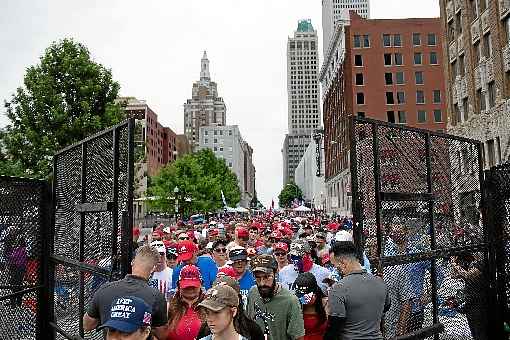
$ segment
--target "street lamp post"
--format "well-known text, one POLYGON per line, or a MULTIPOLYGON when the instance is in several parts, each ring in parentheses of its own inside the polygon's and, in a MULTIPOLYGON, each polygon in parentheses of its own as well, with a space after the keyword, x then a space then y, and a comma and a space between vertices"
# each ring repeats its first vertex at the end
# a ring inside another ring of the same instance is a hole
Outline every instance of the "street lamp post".
POLYGON ((177 223, 178 215, 178 200, 179 188, 176 186, 174 189, 175 206, 175 219, 177 223))

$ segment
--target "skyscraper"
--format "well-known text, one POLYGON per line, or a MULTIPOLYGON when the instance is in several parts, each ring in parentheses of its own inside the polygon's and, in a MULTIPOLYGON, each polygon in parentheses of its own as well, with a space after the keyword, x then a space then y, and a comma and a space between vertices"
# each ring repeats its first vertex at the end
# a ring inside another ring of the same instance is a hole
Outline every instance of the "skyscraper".
POLYGON ((214 125, 221 126, 226 124, 226 107, 222 98, 218 96, 217 84, 211 80, 209 66, 209 62, 205 50, 201 62, 200 80, 193 84, 192 93, 192 98, 187 100, 184 106, 184 131, 193 149, 197 147, 199 143, 199 127, 206 126, 214 125))
POLYGON ((318 77, 319 73, 318 41, 317 34, 312 25, 310 20, 300 20, 298 24, 298 28, 294 33, 294 37, 288 39, 287 48, 287 79, 288 101, 288 135, 286 135, 282 151, 284 163, 283 183, 285 184, 294 179, 294 171, 310 142, 313 131, 321 125, 320 94, 318 77))
POLYGON ((335 31, 335 26, 343 22, 347 22, 349 19, 349 11, 354 11, 363 18, 370 18, 370 7, 369 0, 322 0, 322 15, 323 37, 323 56, 326 56, 329 48, 330 41, 335 31))

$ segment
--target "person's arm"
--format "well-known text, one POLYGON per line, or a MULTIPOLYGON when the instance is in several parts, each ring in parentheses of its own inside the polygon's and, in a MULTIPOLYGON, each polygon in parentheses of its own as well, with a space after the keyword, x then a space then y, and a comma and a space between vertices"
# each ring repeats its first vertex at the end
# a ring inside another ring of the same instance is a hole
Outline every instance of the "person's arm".
POLYGON ((176 289, 177 283, 179 278, 180 268, 181 270, 181 265, 178 265, 173 269, 172 274, 172 289, 176 289))
POLYGON ((327 323, 328 321, 327 327, 325 333, 323 337, 323 340, 335 340, 339 338, 339 334, 342 332, 345 325, 345 318, 343 317, 334 316, 330 316, 329 315, 327 323))
POLYGON ((90 304, 88 308, 83 317, 83 327, 85 331, 90 331, 94 329, 99 326, 100 322, 100 314, 99 301, 99 297, 101 290, 98 290, 94 295, 90 304))
POLYGON ((168 322, 167 303, 163 295, 159 292, 157 292, 156 300, 153 305, 153 313, 151 325, 152 327, 152 334, 158 338, 158 339, 163 340, 167 338, 168 334, 168 322))
POLYGON ((294 339, 298 340, 303 338, 305 334, 303 315, 302 313, 301 306, 296 296, 292 296, 289 306, 287 330, 287 334, 290 339, 294 339))
POLYGON ((83 327, 84 331, 91 331, 96 328, 99 324, 99 319, 94 318, 89 316, 87 312, 86 312, 83 317, 83 327))
POLYGON ((397 335, 402 335, 406 334, 408 322, 411 314, 411 305, 410 301, 408 301, 403 304, 400 314, 400 315, 397 326, 397 335))

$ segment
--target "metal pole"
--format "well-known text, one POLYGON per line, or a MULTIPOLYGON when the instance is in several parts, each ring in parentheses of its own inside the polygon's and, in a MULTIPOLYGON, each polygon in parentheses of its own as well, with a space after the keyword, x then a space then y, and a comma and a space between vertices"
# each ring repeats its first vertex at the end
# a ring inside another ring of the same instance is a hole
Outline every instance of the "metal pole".
MULTIPOLYGON (((81 337, 84 337, 83 320, 82 316, 84 313, 84 302, 85 296, 84 292, 85 288, 84 272, 80 270, 79 273, 79 288, 80 286, 79 295, 79 333, 81 337)), ((81 174, 81 203, 86 203, 86 186, 87 164, 87 145, 88 145, 85 141, 82 145, 82 156, 81 163, 82 161, 81 174)), ((80 212, 80 220, 79 243, 79 262, 84 262, 85 231, 86 217, 85 212, 80 212)))
MULTIPOLYGON (((435 257, 431 261, 431 291, 433 324, 439 324, 438 315, 438 299, 437 288, 438 290, 437 281, 437 261, 435 257)), ((427 188, 429 194, 433 194, 432 176, 431 153, 430 147, 431 149, 430 133, 425 133, 425 147, 427 188)), ((436 243, 434 217, 434 200, 428 200, 428 213, 430 236, 430 240, 431 250, 433 251, 437 248, 436 243)), ((434 333, 434 339, 439 340, 439 333, 434 333)))
POLYGON ((127 241, 126 248, 127 254, 123 252, 122 256, 124 263, 121 273, 122 277, 131 272, 131 268, 130 264, 133 256, 133 239, 132 235, 133 219, 133 209, 134 187, 134 134, 135 120, 131 117, 128 121, 128 157, 127 161, 128 165, 127 176, 127 219, 125 232, 127 241))
POLYGON ((112 223, 111 246, 111 252, 110 256, 112 269, 111 267, 112 273, 117 272, 119 259, 118 256, 118 241, 119 219, 118 212, 119 214, 119 206, 118 202, 119 198, 119 128, 115 128, 113 131, 113 178, 112 199, 113 203, 112 212, 112 223))
POLYGON ((381 194, 380 171, 379 144, 378 133, 378 126, 374 123, 372 123, 372 146, 374 165, 373 169, 374 175, 375 197, 375 213, 377 232, 377 249, 379 261, 379 268, 383 269, 382 268, 381 263, 382 255, 382 232, 383 232, 381 224, 381 194))

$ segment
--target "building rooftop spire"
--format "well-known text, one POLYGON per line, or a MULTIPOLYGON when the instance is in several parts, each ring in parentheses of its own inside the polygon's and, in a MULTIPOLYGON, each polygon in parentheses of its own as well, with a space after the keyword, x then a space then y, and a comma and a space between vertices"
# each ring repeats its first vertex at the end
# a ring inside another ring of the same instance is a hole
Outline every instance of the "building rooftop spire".
POLYGON ((204 50, 203 56, 201 60, 201 67, 200 80, 202 81, 206 81, 210 80, 209 64, 209 60, 208 60, 206 51, 204 50))

